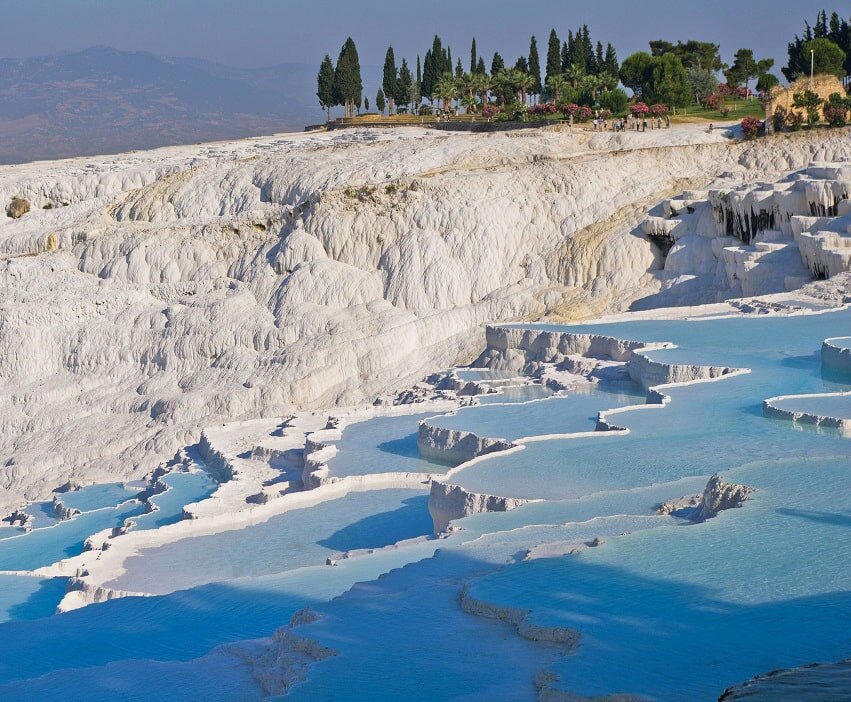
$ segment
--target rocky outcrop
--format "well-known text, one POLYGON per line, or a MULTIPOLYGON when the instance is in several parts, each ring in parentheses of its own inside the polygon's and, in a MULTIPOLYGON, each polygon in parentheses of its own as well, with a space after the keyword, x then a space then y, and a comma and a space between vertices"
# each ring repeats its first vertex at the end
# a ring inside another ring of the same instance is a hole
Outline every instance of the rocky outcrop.
POLYGON ((57 495, 53 496, 51 511, 56 518, 60 520, 66 520, 78 515, 82 512, 78 509, 69 507, 64 504, 57 495))
POLYGON ((262 643, 258 649, 237 644, 226 648, 229 652, 244 660, 251 668, 253 676, 261 686, 265 696, 277 696, 287 694, 292 688, 305 680, 311 666, 318 662, 337 655, 336 651, 310 638, 299 635, 296 629, 319 620, 319 615, 308 608, 304 608, 293 615, 288 626, 277 629, 268 643, 262 643))
POLYGON ((6 210, 7 216, 14 219, 19 219, 30 211, 31 207, 30 203, 27 199, 18 197, 17 196, 12 198, 12 199, 6 210))
POLYGON ((568 627, 546 626, 535 624, 529 621, 529 611, 490 603, 476 598, 471 594, 468 586, 464 586, 460 592, 459 601, 462 610, 469 614, 491 619, 497 619, 512 625, 520 636, 531 641, 556 643, 567 647, 568 651, 575 649, 579 643, 580 631, 568 627))
POLYGON ((451 465, 458 465, 479 456, 512 448, 514 444, 503 439, 482 437, 472 432, 451 429, 433 426, 427 420, 419 423, 417 443, 419 452, 421 457, 451 465))
POLYGON ((510 498, 469 492, 460 486, 443 483, 432 480, 428 505, 434 528, 434 533, 439 534, 445 532, 452 521, 483 512, 502 512, 509 511, 529 502, 530 500, 518 498, 510 498))
POLYGON ((707 483, 700 501, 693 512, 688 518, 694 522, 702 522, 715 516, 720 512, 728 509, 741 507, 755 489, 739 484, 723 482, 719 474, 714 474, 707 483))
POLYGON ((705 366, 685 364, 672 364, 654 360, 641 353, 633 353, 629 362, 628 369, 631 378, 646 388, 662 385, 691 382, 698 380, 706 380, 718 378, 740 372, 740 369, 727 367, 705 366))
POLYGON ((821 350, 821 359, 823 367, 846 374, 851 375, 851 337, 839 337, 827 339, 823 342, 821 350))

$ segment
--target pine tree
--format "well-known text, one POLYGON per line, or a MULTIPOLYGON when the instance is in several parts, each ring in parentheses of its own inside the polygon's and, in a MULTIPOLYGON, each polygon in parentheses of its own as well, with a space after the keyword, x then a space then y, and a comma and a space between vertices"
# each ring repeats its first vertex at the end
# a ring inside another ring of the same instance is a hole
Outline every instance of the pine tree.
POLYGON ((608 42, 605 54, 604 63, 604 71, 613 76, 617 76, 619 71, 619 65, 616 52, 612 44, 608 42))
POLYGON ((495 75, 506 67, 503 59, 499 53, 495 52, 492 60, 491 69, 491 75, 495 75))
POLYGON ((526 57, 522 56, 517 59, 514 69, 523 73, 529 73, 529 68, 528 63, 526 57))
POLYGON ((542 91, 542 86, 540 60, 535 36, 531 36, 528 60, 528 72, 532 75, 535 80, 535 84, 530 91, 532 94, 539 95, 542 91))
POLYGON ((478 63, 477 65, 476 72, 481 75, 486 75, 487 73, 486 66, 483 58, 479 57, 478 63))
POLYGON ((397 72, 394 51, 391 45, 387 50, 384 63, 383 74, 382 89, 385 95, 389 100, 389 109, 392 114, 394 106, 394 96, 396 92, 396 86, 397 72))
POLYGON ((581 65, 584 66, 586 73, 591 73, 594 69, 594 48, 590 37, 590 33, 587 25, 583 25, 579 33, 581 36, 581 48, 582 52, 581 57, 582 58, 581 65))
POLYGON ((598 41, 596 45, 594 60, 594 73, 598 75, 605 70, 605 61, 602 44, 598 41))
POLYGON ((572 31, 568 31, 568 39, 563 42, 561 50, 561 73, 565 72, 571 63, 571 58, 574 51, 574 40, 572 31))
POLYGON ((552 29, 549 36, 546 67, 546 78, 548 82, 553 77, 561 73, 561 44, 554 28, 552 29))
POLYGON ((477 72, 477 66, 478 62, 476 41, 473 37, 471 47, 470 71, 471 75, 477 72))
POLYGON ((464 73, 460 58, 458 58, 457 61, 455 69, 455 78, 459 78, 463 77, 464 73))
POLYGON ((344 105, 344 117, 350 117, 354 115, 355 107, 361 105, 362 95, 362 81, 358 54, 354 41, 349 37, 342 47, 335 70, 334 79, 334 97, 335 103, 344 105))
POLYGON ((321 107, 326 110, 327 120, 330 121, 330 109, 336 103, 334 97, 334 68, 330 56, 326 54, 321 64, 317 79, 317 95, 321 107))

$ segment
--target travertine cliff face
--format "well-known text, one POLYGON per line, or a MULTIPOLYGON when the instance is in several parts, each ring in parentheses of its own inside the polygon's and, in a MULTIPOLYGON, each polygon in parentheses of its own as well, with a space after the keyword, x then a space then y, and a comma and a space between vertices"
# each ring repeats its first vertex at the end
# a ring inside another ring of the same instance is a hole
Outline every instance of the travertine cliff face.
POLYGON ((418 129, 283 136, 0 169, 0 206, 19 196, 33 205, 20 219, 0 218, 0 512, 68 481, 138 477, 199 437, 201 428, 221 421, 282 414, 292 409, 358 402, 406 385, 433 369, 473 358, 482 349, 484 322, 538 317, 549 311, 570 318, 619 309, 660 289, 661 252, 636 228, 648 208, 691 184, 708 185, 722 175, 771 179, 814 160, 851 159, 847 132, 736 145, 692 127, 641 135, 531 131, 525 134, 447 135, 418 129))

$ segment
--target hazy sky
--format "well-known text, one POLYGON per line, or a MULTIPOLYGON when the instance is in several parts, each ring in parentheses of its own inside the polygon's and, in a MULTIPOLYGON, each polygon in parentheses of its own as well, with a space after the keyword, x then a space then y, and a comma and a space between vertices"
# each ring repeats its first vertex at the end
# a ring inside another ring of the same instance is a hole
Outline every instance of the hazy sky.
MULTIPOLYGON (((720 43, 724 61, 740 46, 752 47, 759 58, 770 56, 777 60, 776 73, 785 62, 787 41, 802 28, 804 19, 812 22, 824 3, 801 0, 594 0, 416 0, 141 0, 0 0, 0 13, 4 28, 0 54, 4 57, 24 57, 105 44, 127 50, 144 50, 163 55, 202 58, 236 66, 253 67, 289 62, 318 63, 326 51, 335 58, 347 34, 355 38, 363 64, 380 64, 388 42, 394 45, 398 57, 425 53, 435 32, 453 47, 453 54, 468 63, 470 39, 473 35, 488 63, 494 50, 499 50, 508 62, 527 52, 531 34, 544 46, 551 26, 562 36, 570 29, 587 22, 594 40, 612 41, 622 59, 654 38, 711 40, 720 43)), ((824 7, 841 10, 845 2, 824 7)), ((851 15, 851 7, 845 5, 844 14, 851 15)))

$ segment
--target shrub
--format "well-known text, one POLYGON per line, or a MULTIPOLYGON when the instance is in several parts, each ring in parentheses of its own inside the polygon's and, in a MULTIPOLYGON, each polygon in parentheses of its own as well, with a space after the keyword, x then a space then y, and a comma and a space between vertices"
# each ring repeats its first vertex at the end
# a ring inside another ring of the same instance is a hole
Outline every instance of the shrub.
POLYGON ((650 106, 650 112, 653 116, 658 117, 665 116, 668 112, 668 106, 663 104, 655 104, 650 106))
POLYGON ((761 121, 755 117, 749 116, 742 119, 741 123, 741 127, 746 138, 754 138, 758 135, 761 125, 761 121))
POLYGON ((428 116, 433 114, 433 107, 424 104, 419 107, 419 114, 422 116, 428 116))
POLYGON ((598 101, 601 107, 610 111, 616 115, 626 112, 629 101, 626 92, 619 88, 604 92, 599 96, 598 101))
POLYGON ((547 102, 545 103, 540 103, 529 108, 528 112, 533 115, 542 116, 558 113, 558 109, 554 102, 547 102))
POLYGON ((794 130, 800 129, 801 125, 803 124, 804 118, 799 112, 792 111, 786 116, 786 120, 790 128, 794 130))
POLYGON ((581 123, 589 121, 593 115, 593 112, 591 108, 586 106, 580 106, 576 111, 576 120, 581 123))
POLYGON ((842 97, 841 93, 832 93, 829 98, 823 109, 825 120, 832 126, 836 127, 845 125, 848 111, 851 106, 851 100, 842 97))
POLYGON ((728 84, 719 84, 716 92, 723 97, 728 96, 732 94, 734 89, 728 84))
POLYGON ((511 115, 514 120, 521 121, 525 121, 528 113, 528 108, 526 104, 522 102, 518 102, 513 105, 513 107, 511 115))
POLYGON ((650 109, 644 102, 636 102, 631 106, 630 110, 633 116, 638 117, 644 116, 649 113, 650 109))
POLYGON ((820 107, 824 101, 818 94, 810 90, 806 90, 801 93, 794 94, 793 99, 793 106, 797 108, 801 108, 805 109, 807 117, 807 122, 810 127, 814 126, 819 121, 820 115, 820 107))
POLYGON ((486 118, 491 118, 497 115, 499 111, 497 107, 493 105, 485 105, 482 110, 482 116, 486 118))
POLYGON ((575 118, 578 111, 580 109, 578 104, 574 103, 562 103, 559 107, 560 110, 565 117, 573 116, 575 118))

